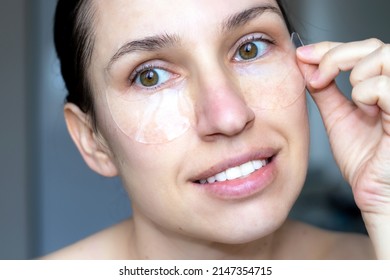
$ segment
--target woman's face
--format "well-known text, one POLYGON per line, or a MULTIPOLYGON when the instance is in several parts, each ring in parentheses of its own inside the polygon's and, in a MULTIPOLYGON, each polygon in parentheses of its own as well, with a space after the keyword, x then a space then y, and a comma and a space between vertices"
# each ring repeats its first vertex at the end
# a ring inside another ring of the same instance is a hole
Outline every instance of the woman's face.
POLYGON ((308 153, 308 128, 303 78, 296 65, 288 32, 275 0, 213 0, 156 1, 152 0, 113 0, 109 1, 96 1, 95 29, 96 39, 89 77, 94 87, 98 129, 109 148, 115 165, 131 198, 136 222, 158 231, 173 232, 197 238, 226 243, 242 243, 264 236, 275 230, 285 219, 301 188, 306 174, 308 153))

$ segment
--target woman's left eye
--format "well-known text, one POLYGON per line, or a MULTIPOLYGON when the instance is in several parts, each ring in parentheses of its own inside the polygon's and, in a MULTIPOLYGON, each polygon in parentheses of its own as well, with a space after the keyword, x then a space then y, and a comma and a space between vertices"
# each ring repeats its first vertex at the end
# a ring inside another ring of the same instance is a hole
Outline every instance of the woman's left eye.
POLYGON ((254 60, 261 57, 267 53, 269 46, 270 43, 265 41, 265 40, 260 39, 254 40, 248 41, 240 45, 238 49, 234 55, 234 61, 239 61, 237 62, 254 60))
POLYGON ((147 68, 149 69, 142 70, 137 73, 133 82, 137 85, 141 87, 148 88, 155 88, 167 82, 173 74, 166 70, 165 70, 158 68, 147 68))

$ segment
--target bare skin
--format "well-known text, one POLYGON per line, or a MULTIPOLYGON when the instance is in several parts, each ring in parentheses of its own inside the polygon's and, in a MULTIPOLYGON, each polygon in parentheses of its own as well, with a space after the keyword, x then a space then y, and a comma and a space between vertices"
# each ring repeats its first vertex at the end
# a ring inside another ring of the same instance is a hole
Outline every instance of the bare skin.
MULTIPOLYGON (((328 231, 299 222, 295 221, 288 221, 271 237, 258 240, 244 245, 226 246, 220 250, 221 256, 224 255, 224 259, 266 259, 270 260, 274 259, 295 260, 325 260, 329 259, 338 260, 346 259, 355 260, 364 260, 375 259, 375 254, 370 240, 367 236, 359 234, 339 233, 328 231)), ((129 219, 95 234, 87 238, 44 257, 41 259, 71 259, 75 260, 82 259, 148 259, 148 256, 139 256, 134 247, 131 233, 133 230, 133 222, 129 219)), ((176 257, 167 252, 162 252, 156 259, 173 259, 176 257)), ((201 257, 193 255, 189 259, 198 259, 201 257)), ((220 247, 216 243, 216 247, 220 247)), ((209 244, 210 247, 214 245, 209 244)))

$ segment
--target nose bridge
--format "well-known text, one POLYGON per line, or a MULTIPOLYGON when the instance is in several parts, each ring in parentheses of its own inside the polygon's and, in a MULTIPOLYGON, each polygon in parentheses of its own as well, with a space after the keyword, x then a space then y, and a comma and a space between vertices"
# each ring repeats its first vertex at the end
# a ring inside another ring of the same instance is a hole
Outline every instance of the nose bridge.
POLYGON ((196 79, 196 109, 197 127, 200 133, 204 135, 214 135, 218 134, 231 135, 235 135, 244 129, 254 118, 254 113, 247 105, 245 99, 238 82, 224 61, 213 58, 215 60, 209 59, 204 62, 197 72, 196 79))
POLYGON ((237 99, 236 101, 240 101, 238 99, 242 99, 241 101, 245 103, 239 84, 236 80, 236 77, 233 76, 222 62, 217 62, 213 64, 209 63, 209 65, 203 68, 198 76, 199 91, 197 94, 199 99, 203 101, 209 101, 211 106, 214 102, 215 103, 214 99, 221 101, 229 102, 230 99, 237 99))

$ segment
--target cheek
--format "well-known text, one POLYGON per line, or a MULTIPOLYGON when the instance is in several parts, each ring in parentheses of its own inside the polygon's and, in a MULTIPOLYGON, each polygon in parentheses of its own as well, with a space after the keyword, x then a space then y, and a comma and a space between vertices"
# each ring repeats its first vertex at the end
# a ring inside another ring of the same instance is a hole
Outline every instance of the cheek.
POLYGON ((286 161, 288 165, 284 175, 286 180, 297 184, 296 189, 298 191, 304 183, 306 176, 308 166, 309 154, 309 126, 307 110, 307 105, 305 95, 304 95, 291 106, 282 111, 280 118, 284 120, 280 122, 280 129, 285 137, 287 143, 286 147, 286 161))
POLYGON ((263 64, 259 62, 242 66, 235 69, 239 85, 248 106, 256 110, 279 110, 293 106, 304 95, 306 82, 295 61, 292 57, 286 55, 282 61, 278 61, 263 64))
POLYGON ((119 172, 125 188, 131 198, 144 203, 146 208, 150 204, 158 204, 169 203, 173 198, 164 199, 170 193, 175 193, 172 189, 177 183, 180 167, 181 157, 186 153, 187 143, 177 141, 161 144, 144 144, 136 141, 127 135, 118 127, 113 119, 107 104, 106 97, 104 93, 97 97, 95 105, 98 125, 113 155, 113 160, 119 172))
POLYGON ((259 131, 264 130, 266 135, 269 135, 272 142, 276 143, 281 149, 278 156, 282 171, 279 175, 282 182, 288 182, 295 185, 290 190, 294 192, 299 190, 305 179, 308 166, 309 150, 310 143, 306 95, 304 94, 290 106, 276 110, 256 110, 256 118, 263 129, 259 128, 259 131))
POLYGON ((123 184, 131 199, 138 202, 146 208, 151 207, 155 208, 158 204, 164 204, 172 201, 178 179, 177 175, 180 168, 180 160, 179 156, 184 153, 179 149, 184 149, 185 145, 160 144, 156 145, 147 145, 134 141, 114 126, 109 140, 123 184))
POLYGON ((308 156, 309 146, 309 125, 308 116, 306 95, 304 94, 290 106, 279 110, 275 112, 273 116, 273 120, 269 120, 274 122, 276 128, 280 133, 286 139, 287 145, 292 151, 296 151, 302 160, 306 160, 308 156))
POLYGON ((188 220, 188 215, 185 215, 188 205, 186 205, 186 189, 183 185, 180 175, 180 169, 183 162, 182 158, 187 148, 187 143, 181 143, 180 141, 159 145, 145 145, 129 140, 127 137, 119 136, 123 142, 119 140, 115 152, 118 156, 118 161, 120 173, 123 185, 131 200, 134 217, 145 219, 165 228, 177 229, 188 220))
POLYGON ((256 113, 258 122, 262 122, 268 124, 271 130, 275 130, 284 138, 288 148, 295 153, 299 153, 304 161, 308 159, 309 141, 309 127, 307 110, 306 89, 306 84, 305 75, 302 74, 295 61, 295 56, 285 55, 282 60, 266 64, 255 63, 238 70, 238 77, 241 89, 248 105, 256 113))

